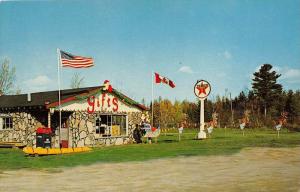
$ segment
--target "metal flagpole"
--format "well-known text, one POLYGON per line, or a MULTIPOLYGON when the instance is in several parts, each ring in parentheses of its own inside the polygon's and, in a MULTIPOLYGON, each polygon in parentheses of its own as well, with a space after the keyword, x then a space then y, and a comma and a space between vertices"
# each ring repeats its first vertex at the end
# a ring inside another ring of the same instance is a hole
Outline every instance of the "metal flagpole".
POLYGON ((152 84, 152 121, 151 125, 154 126, 154 107, 153 109, 154 105, 154 71, 152 71, 152 76, 151 74, 152 78, 152 82, 151 80, 152 84))
POLYGON ((231 93, 230 91, 230 95, 231 109, 231 126, 234 127, 234 123, 233 112, 233 107, 232 102, 231 93))
POLYGON ((61 56, 60 49, 57 48, 58 60, 58 98, 59 102, 58 100, 59 106, 59 126, 58 135, 59 149, 61 146, 61 134, 60 136, 61 130, 61 90, 60 75, 61 58, 61 56))

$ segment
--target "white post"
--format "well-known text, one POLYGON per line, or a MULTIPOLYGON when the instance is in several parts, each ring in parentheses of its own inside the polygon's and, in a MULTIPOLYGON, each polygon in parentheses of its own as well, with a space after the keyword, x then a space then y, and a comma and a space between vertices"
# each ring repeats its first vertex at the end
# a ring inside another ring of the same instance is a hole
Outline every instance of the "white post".
POLYGON ((207 81, 203 80, 198 80, 194 87, 194 91, 195 95, 199 98, 200 102, 200 130, 197 136, 198 136, 198 139, 206 139, 206 133, 204 130, 205 126, 204 119, 204 101, 207 97, 209 94, 211 90, 210 84, 207 81))
POLYGON ((200 99, 200 132, 198 134, 198 139, 204 139, 206 138, 206 134, 204 130, 204 124, 205 126, 204 121, 204 100, 206 99, 200 99))
POLYGON ((47 127, 50 128, 51 128, 51 113, 49 108, 48 113, 48 120, 47 125, 48 123, 47 127))
POLYGON ((61 58, 61 54, 59 49, 57 47, 58 61, 58 98, 59 102, 58 100, 59 104, 59 122, 58 137, 58 144, 60 149, 60 142, 61 138, 59 137, 61 137, 60 132, 61 134, 61 89, 60 78, 60 74, 61 58))
POLYGON ((200 113, 201 117, 200 120, 201 118, 201 122, 200 131, 204 131, 204 100, 201 100, 201 115, 200 113))

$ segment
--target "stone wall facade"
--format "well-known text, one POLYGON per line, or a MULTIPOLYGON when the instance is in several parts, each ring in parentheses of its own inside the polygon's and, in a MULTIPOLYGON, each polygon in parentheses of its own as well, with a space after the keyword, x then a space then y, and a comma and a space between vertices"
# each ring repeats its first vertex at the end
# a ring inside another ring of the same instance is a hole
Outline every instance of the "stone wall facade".
MULTIPOLYGON (((95 127, 95 120, 97 116, 101 114, 101 112, 96 112, 92 114, 88 113, 84 111, 77 111, 69 113, 66 123, 68 129, 64 130, 62 129, 61 134, 66 133, 69 139, 68 143, 69 147, 75 147, 90 146, 95 147, 99 146, 118 145, 132 143, 133 141, 133 133, 136 124, 140 124, 141 120, 142 112, 130 112, 125 114, 128 118, 128 124, 127 135, 122 136, 110 137, 106 137, 96 138, 95 135, 96 134, 95 127)), ((42 113, 22 112, 13 112, 11 113, 6 113, 3 115, 12 117, 13 123, 13 129, 0 130, 0 142, 9 142, 13 141, 17 142, 21 142, 26 145, 36 147, 36 129, 39 127, 43 127, 48 122, 40 122, 47 118, 47 113, 42 113)), ((52 139, 52 147, 59 147, 59 135, 58 128, 56 128, 53 134, 52 139)), ((55 125, 53 117, 51 125, 55 125)), ((56 121, 56 125, 58 124, 56 121)))
POLYGON ((38 118, 30 113, 26 112, 15 112, 11 113, 7 113, 3 114, 6 117, 11 117, 13 121, 13 128, 11 129, 0 130, 0 142, 20 142, 27 145, 28 146, 35 146, 36 142, 36 132, 35 132, 37 128, 43 126, 41 122, 38 119, 38 118))
POLYGON ((128 117, 128 132, 126 136, 105 137, 97 138, 95 136, 95 118, 102 113, 97 113, 89 114, 86 112, 80 112, 78 111, 73 113, 69 117, 67 122, 69 129, 69 138, 72 138, 72 140, 69 140, 69 146, 73 147, 90 146, 103 146, 116 145, 127 144, 133 142, 133 133, 136 124, 140 124, 141 120, 142 112, 133 112, 127 113, 128 117))

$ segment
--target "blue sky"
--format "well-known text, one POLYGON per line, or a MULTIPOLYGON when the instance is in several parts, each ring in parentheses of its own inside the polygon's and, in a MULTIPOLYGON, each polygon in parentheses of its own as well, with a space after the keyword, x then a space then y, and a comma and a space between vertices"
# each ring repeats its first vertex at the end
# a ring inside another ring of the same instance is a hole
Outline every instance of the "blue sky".
POLYGON ((93 57, 95 61, 95 67, 87 69, 62 69, 62 83, 64 88, 69 88, 72 75, 77 72, 84 77, 84 86, 100 86, 106 78, 110 80, 113 86, 139 102, 143 97, 149 102, 151 98, 151 74, 155 71, 169 78, 175 82, 176 88, 172 89, 163 85, 154 85, 154 97, 162 96, 164 98, 195 101, 193 90, 194 85, 198 79, 204 79, 210 82, 212 86, 210 100, 219 95, 225 95, 225 88, 235 96, 241 91, 251 88, 251 81, 252 75, 263 63, 270 63, 278 73, 282 74, 279 81, 287 89, 297 90, 300 86, 300 0, 290 0, 283 1, 269 0, 260 1, 236 0, 195 0, 163 0, 149 0, 69 1, 0 1, 0 59, 9 58, 17 71, 17 85, 24 93, 57 89, 57 48, 79 55, 93 57))

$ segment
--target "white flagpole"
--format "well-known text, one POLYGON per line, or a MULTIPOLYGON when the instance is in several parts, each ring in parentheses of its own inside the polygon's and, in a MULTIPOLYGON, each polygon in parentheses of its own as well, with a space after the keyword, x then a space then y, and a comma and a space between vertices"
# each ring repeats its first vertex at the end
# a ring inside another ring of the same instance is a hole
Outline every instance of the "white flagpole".
POLYGON ((152 71, 152 76, 151 74, 152 78, 152 82, 151 80, 152 84, 152 126, 154 126, 154 107, 153 109, 154 105, 154 71, 152 71))
POLYGON ((61 146, 61 134, 60 136, 61 130, 61 90, 60 75, 61 58, 61 54, 60 49, 57 48, 58 60, 58 98, 59 102, 58 100, 59 104, 59 127, 58 134, 59 140, 58 138, 59 145, 59 149, 61 146))

